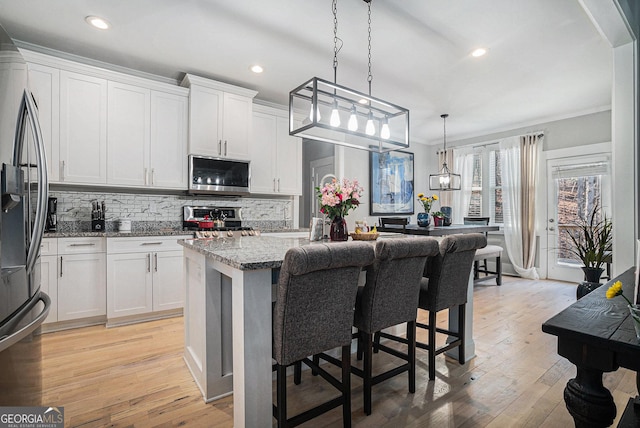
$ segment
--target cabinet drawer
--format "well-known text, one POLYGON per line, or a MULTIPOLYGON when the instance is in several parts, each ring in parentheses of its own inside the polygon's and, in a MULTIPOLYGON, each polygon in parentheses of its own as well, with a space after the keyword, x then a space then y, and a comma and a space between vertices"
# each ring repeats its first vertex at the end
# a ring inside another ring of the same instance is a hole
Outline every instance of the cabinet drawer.
POLYGON ((106 250, 105 238, 99 237, 79 237, 75 238, 58 238, 58 254, 76 254, 99 253, 104 253, 106 250))
POLYGON ((58 251, 58 238, 43 238, 41 243, 40 250, 40 255, 42 256, 57 255, 58 251))
POLYGON ((137 237, 133 238, 111 238, 107 239, 107 249, 109 254, 143 252, 150 252, 169 251, 182 250, 183 247, 176 242, 180 239, 189 239, 193 237, 190 235, 186 235, 182 236, 177 236, 147 237, 141 238, 137 237))

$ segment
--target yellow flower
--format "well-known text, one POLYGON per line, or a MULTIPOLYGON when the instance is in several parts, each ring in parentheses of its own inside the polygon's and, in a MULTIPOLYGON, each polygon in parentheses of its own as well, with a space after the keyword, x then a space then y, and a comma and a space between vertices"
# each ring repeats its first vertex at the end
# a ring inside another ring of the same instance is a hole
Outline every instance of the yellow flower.
POLYGON ((424 194, 423 193, 419 193, 418 192, 417 197, 422 199, 424 196, 424 194))
POLYGON ((438 196, 435 194, 433 194, 432 198, 435 202, 436 201, 438 200, 438 196))
POLYGON ((608 300, 619 295, 623 297, 627 302, 629 306, 633 306, 633 305, 629 299, 623 294, 622 285, 621 281, 615 281, 609 288, 606 292, 606 296, 608 300))
POLYGON ((419 199, 422 201, 428 201, 428 198, 427 198, 423 196, 419 199))
POLYGON ((622 293, 622 285, 621 281, 615 281, 609 288, 606 292, 606 296, 609 300, 610 299, 622 293))

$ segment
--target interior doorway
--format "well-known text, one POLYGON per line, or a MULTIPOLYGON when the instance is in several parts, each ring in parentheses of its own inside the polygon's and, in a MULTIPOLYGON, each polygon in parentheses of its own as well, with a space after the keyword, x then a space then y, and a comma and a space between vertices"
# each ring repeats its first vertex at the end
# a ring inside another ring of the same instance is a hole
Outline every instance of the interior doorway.
POLYGON ((611 214, 609 210, 611 193, 610 162, 608 154, 597 154, 558 159, 548 159, 547 164, 547 181, 548 185, 547 198, 547 235, 548 249, 547 253, 548 279, 576 282, 583 281, 582 262, 566 248, 572 245, 567 234, 576 227, 576 220, 580 215, 584 218, 590 214, 595 207, 599 208, 601 216, 605 215, 610 218, 611 214))
POLYGON ((323 215, 319 210, 319 202, 316 196, 316 187, 321 187, 330 182, 336 177, 334 173, 335 171, 335 160, 334 156, 331 156, 311 161, 310 160, 311 181, 310 192, 311 196, 310 217, 322 217, 323 215))

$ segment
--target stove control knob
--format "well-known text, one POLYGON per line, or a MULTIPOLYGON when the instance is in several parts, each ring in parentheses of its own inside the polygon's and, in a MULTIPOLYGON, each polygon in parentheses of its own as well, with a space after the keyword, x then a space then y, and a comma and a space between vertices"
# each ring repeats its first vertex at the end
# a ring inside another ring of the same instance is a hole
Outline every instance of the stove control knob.
POLYGON ((233 237, 234 235, 233 231, 229 230, 228 232, 227 230, 227 236, 229 237, 233 237))
POLYGON ((255 236, 255 231, 251 230, 247 233, 251 236, 255 236))
POLYGON ((213 237, 217 237, 219 236, 218 231, 215 231, 211 232, 213 237))

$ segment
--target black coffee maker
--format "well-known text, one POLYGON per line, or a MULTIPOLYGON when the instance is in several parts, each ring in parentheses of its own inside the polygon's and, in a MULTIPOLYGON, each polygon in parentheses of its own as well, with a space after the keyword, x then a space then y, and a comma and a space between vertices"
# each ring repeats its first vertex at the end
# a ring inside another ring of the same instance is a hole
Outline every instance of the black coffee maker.
POLYGON ((47 210, 46 225, 46 231, 51 232, 57 232, 57 198, 53 197, 49 197, 48 200, 47 210))

